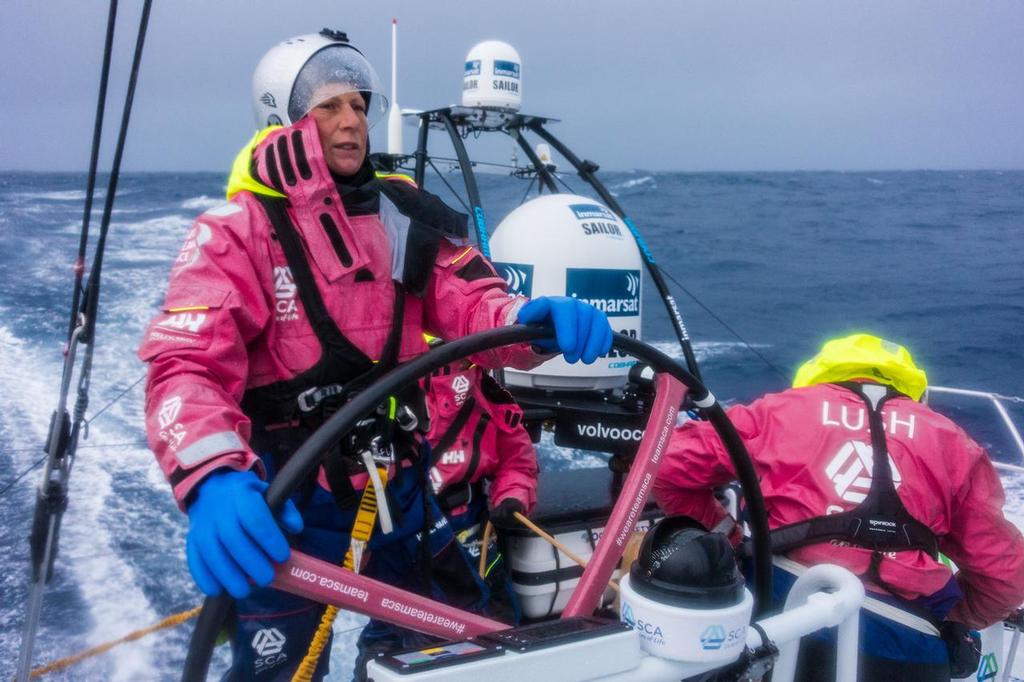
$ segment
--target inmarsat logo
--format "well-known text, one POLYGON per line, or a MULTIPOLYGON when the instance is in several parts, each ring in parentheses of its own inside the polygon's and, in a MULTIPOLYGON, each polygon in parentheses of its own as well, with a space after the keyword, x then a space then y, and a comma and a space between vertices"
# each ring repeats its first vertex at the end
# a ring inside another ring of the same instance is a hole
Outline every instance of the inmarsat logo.
POLYGON ((253 648, 259 656, 270 656, 278 654, 281 652, 286 642, 285 636, 276 628, 267 628, 258 631, 254 636, 251 643, 253 648))
MULTIPOLYGON (((865 498, 872 482, 873 454, 872 447, 864 442, 850 440, 842 446, 826 467, 825 474, 832 481, 835 490, 842 500, 859 505, 865 498)), ((894 484, 898 486, 901 481, 901 476, 890 456, 889 461, 894 484)))
POLYGON ((619 240, 624 238, 623 231, 616 215, 603 206, 596 204, 571 204, 567 206, 579 221, 585 235, 604 235, 619 240))
POLYGON ((461 407, 465 400, 470 387, 470 383, 468 378, 460 374, 455 377, 452 382, 452 387, 455 394, 455 401, 457 405, 461 407))
POLYGON ((639 296, 640 279, 638 275, 631 272, 626 274, 627 280, 627 290, 631 296, 639 296))
POLYGON ((569 204, 568 206, 578 220, 597 220, 616 221, 617 217, 608 209, 598 204, 569 204))
POLYGON ((495 60, 493 66, 493 71, 494 75, 518 79, 520 76, 520 65, 515 62, 504 60, 495 60))
POLYGON ((569 268, 566 271, 566 295, 589 303, 611 317, 627 317, 640 315, 640 272, 636 270, 569 268))
POLYGON ((721 649, 726 637, 725 628, 721 625, 710 625, 701 633, 700 638, 701 645, 704 650, 717 650, 721 649))
POLYGON ((470 60, 465 62, 465 66, 464 75, 467 76, 476 75, 480 75, 481 71, 481 60, 470 60))
POLYGON ((532 296, 533 265, 507 262, 501 262, 493 261, 492 263, 501 277, 505 280, 509 293, 514 294, 519 294, 528 297, 532 296))
POLYGON ((273 95, 269 92, 264 92, 259 99, 260 102, 265 105, 272 108, 276 108, 276 101, 273 95))
POLYGON ((176 422, 182 406, 182 399, 176 395, 168 398, 161 404, 158 413, 158 419, 160 428, 165 429, 176 422))

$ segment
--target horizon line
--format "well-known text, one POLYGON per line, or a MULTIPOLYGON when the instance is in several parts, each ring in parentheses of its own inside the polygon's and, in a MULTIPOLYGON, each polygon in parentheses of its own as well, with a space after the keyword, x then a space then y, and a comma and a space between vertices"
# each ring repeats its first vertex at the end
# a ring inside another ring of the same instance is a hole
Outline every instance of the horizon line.
MULTIPOLYGON (((650 173, 682 173, 686 174, 739 173, 897 173, 920 172, 1020 172, 1024 171, 1023 167, 1001 167, 929 168, 925 167, 911 168, 805 168, 744 169, 652 169, 643 167, 623 168, 603 168, 598 172, 613 173, 645 172, 650 173)), ((30 173, 44 175, 52 175, 78 173, 86 174, 89 169, 80 169, 40 170, 20 168, 2 168, 0 173, 30 173)), ((166 169, 126 170, 122 169, 121 174, 165 173, 228 174, 226 170, 196 170, 166 169)), ((491 175, 504 175, 501 173, 492 173, 486 172, 476 174, 491 175)), ((101 170, 97 174, 109 174, 109 170, 101 170)))

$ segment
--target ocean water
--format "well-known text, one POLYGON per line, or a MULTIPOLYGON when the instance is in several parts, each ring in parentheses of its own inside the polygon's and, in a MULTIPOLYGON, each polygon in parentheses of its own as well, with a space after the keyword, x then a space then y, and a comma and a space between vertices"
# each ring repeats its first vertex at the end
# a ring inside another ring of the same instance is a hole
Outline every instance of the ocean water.
MULTIPOLYGON (((672 287, 696 347, 706 382, 721 397, 742 402, 785 386, 795 367, 829 337, 863 329, 907 344, 934 384, 1024 395, 1024 172, 758 173, 654 173, 637 171, 601 175, 648 241, 663 270, 686 289, 672 287)), ((145 325, 159 303, 171 263, 195 215, 220 203, 225 179, 220 174, 130 174, 121 178, 108 246, 89 412, 90 426, 73 472, 54 579, 46 595, 35 660, 43 663, 120 636, 199 603, 184 561, 184 524, 142 435, 142 365, 133 354, 145 325)), ((17 657, 27 588, 27 541, 38 471, 14 481, 41 457, 49 416, 56 403, 85 185, 83 174, 0 173, 0 390, 0 491, 0 548, 0 677, 11 677, 17 657)), ((172 680, 183 660, 189 627, 179 627, 128 645, 52 676, 56 679, 172 680)), ((971 400, 944 398, 936 405, 951 414, 1000 461, 1020 463, 989 409, 971 400)), ((532 191, 523 180, 484 174, 479 178, 491 227, 532 191)), ((666 351, 680 355, 653 286, 646 282, 644 338, 666 351)), ((544 445, 541 460, 549 469, 600 465, 600 456, 544 445)), ((333 679, 346 679, 358 617, 341 616, 333 679)), ((1008 512, 1024 516, 1024 481, 1007 474, 1008 512)), ((427 186, 458 205, 438 177, 427 186)), ((1010 403, 1011 416, 1024 425, 1024 405, 1010 403)), ((462 179, 454 172, 443 178, 458 187, 462 179)), ((576 192, 584 189, 577 180, 564 178, 576 192)))

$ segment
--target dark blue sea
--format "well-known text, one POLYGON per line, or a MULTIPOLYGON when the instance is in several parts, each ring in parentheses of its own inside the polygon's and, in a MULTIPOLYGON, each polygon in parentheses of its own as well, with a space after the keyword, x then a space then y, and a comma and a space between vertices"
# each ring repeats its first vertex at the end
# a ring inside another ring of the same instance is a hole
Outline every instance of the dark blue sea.
MULTIPOLYGON (((692 336, 706 381, 718 396, 740 402, 785 387, 795 368, 828 338, 855 331, 875 332, 909 347, 933 384, 996 392, 1010 397, 1024 394, 1024 172, 946 172, 660 173, 637 171, 601 175, 649 243, 672 288, 692 336)), ((90 426, 75 466, 54 579, 46 596, 35 660, 40 664, 120 636, 199 603, 184 561, 184 521, 142 437, 142 366, 134 353, 143 329, 161 299, 170 266, 194 217, 221 202, 226 178, 213 173, 155 174, 124 175, 117 195, 106 258, 89 414, 90 426)), ((74 262, 84 203, 85 174, 0 173, 0 491, 0 678, 11 678, 17 658, 28 582, 27 540, 38 470, 15 480, 38 460, 58 391, 74 262)), ((190 628, 178 627, 81 663, 53 679, 176 680, 190 628)), ((945 398, 934 403, 955 417, 1000 461, 1022 463, 988 405, 971 399, 945 398)), ((484 174, 479 178, 489 225, 493 226, 534 189, 522 180, 484 174)), ((644 286, 644 339, 679 356, 662 304, 649 280, 644 286)), ((341 616, 332 679, 346 679, 358 618, 341 616)), ((600 465, 599 456, 544 446, 541 458, 548 469, 600 465)), ((1008 510, 1022 516, 1024 484, 1007 473, 1008 510)), ((457 204, 436 175, 427 186, 457 204)), ((1007 401, 1012 417, 1024 424, 1024 405, 1007 401)), ((459 187, 460 176, 453 172, 442 178, 459 187)), ((582 183, 564 178, 576 192, 582 183)))

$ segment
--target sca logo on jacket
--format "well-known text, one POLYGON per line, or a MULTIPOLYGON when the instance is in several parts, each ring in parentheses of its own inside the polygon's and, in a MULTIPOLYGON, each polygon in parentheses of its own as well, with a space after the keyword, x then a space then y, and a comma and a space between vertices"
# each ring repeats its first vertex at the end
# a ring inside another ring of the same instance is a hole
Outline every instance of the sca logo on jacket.
POLYGON ((640 272, 636 270, 569 268, 566 271, 566 295, 589 303, 611 317, 624 317, 638 315, 640 310, 640 272))

